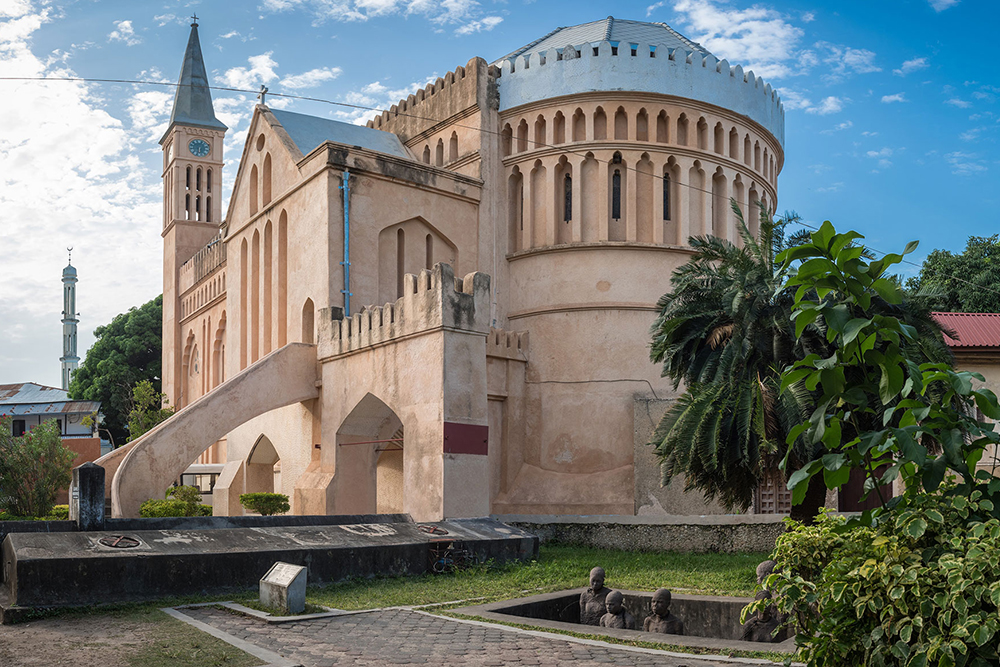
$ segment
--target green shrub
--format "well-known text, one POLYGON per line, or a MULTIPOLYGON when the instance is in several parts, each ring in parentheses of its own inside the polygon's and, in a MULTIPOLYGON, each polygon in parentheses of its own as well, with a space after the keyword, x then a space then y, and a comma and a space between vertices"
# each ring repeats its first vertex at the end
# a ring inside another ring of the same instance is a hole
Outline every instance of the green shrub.
POLYGON ((140 508, 140 517, 147 518, 170 517, 213 516, 212 506, 200 504, 201 494, 195 487, 189 486, 170 487, 166 493, 166 498, 162 500, 152 499, 143 502, 140 508))
POLYGON ((290 510, 289 497, 283 494, 271 493, 250 493, 240 495, 240 503, 248 510, 266 516, 286 513, 290 510))
POLYGON ((12 515, 28 517, 44 517, 51 511, 58 491, 70 485, 72 464, 76 457, 75 453, 63 446, 59 429, 55 420, 45 421, 19 437, 13 437, 9 417, 0 417, 0 487, 3 491, 2 505, 12 515))
POLYGON ((47 520, 69 520, 69 505, 55 505, 45 518, 47 520))
POLYGON ((876 514, 876 525, 847 528, 843 519, 828 517, 812 528, 794 524, 789 533, 779 538, 774 557, 782 569, 765 582, 781 612, 798 621, 798 641, 803 647, 802 656, 812 666, 860 666, 923 667, 927 665, 983 667, 1000 663, 1000 521, 992 516, 993 503, 976 492, 967 498, 950 484, 935 494, 914 494, 903 497, 893 511, 876 514))

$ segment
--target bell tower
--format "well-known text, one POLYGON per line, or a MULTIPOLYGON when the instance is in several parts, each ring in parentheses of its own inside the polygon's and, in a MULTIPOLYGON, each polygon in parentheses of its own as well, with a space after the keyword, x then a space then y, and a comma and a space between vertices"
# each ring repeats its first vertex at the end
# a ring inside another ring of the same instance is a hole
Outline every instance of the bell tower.
POLYGON ((219 234, 221 218, 223 143, 227 127, 216 118, 200 44, 197 17, 193 16, 169 124, 160 141, 164 155, 163 170, 164 201, 163 212, 163 341, 162 389, 172 404, 177 405, 181 368, 179 344, 181 319, 179 281, 180 267, 219 234))

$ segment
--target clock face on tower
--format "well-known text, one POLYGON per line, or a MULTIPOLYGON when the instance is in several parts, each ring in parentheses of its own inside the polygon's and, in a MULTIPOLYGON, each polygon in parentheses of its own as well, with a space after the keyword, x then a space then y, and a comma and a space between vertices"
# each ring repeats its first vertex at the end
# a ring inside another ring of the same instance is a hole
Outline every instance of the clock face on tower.
POLYGON ((209 153, 211 148, 208 142, 201 139, 193 139, 188 145, 189 150, 195 157, 206 157, 209 153))

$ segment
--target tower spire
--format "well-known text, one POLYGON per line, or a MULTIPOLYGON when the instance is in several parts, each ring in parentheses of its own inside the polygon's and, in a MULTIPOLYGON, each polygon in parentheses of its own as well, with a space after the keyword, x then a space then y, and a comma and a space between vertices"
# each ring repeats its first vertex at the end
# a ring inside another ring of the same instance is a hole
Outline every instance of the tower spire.
POLYGON ((196 15, 192 17, 191 30, 181 69, 169 124, 160 141, 161 145, 173 127, 177 124, 225 131, 228 127, 216 118, 200 43, 198 29, 198 21, 196 15))
POLYGON ((63 293, 64 303, 62 315, 63 335, 63 355, 60 359, 61 367, 62 389, 68 390, 72 373, 78 368, 79 360, 77 353, 77 335, 78 315, 75 302, 75 286, 77 282, 77 270, 71 263, 71 257, 72 247, 68 247, 69 261, 62 273, 63 293))

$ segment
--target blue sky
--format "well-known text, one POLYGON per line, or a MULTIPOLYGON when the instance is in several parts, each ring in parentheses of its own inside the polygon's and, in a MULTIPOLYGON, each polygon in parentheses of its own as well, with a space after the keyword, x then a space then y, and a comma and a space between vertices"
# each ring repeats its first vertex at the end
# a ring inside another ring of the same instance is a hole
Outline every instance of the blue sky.
MULTIPOLYGON (((77 77, 175 81, 189 30, 187 16, 197 11, 207 68, 215 85, 255 89, 264 82, 271 90, 383 108, 477 55, 492 60, 556 28, 613 16, 665 22, 719 56, 753 70, 781 91, 786 113, 785 164, 779 179, 779 210, 793 209, 813 224, 829 218, 840 229, 857 228, 878 251, 898 251, 909 239, 920 239, 917 262, 933 248, 962 249, 968 236, 997 233, 1000 114, 1000 76, 996 76, 994 28, 1000 18, 1000 5, 992 0, 767 1, 675 0, 637 2, 445 0, 269 0, 185 2, 8 0, 0 1, 0 76, 77 77)), ((160 137, 169 113, 172 90, 160 86, 0 81, 0 205, 5 213, 0 232, 0 382, 59 383, 61 272, 69 245, 80 273, 81 355, 93 340, 93 328, 161 291, 160 137)), ((225 184, 230 186, 254 102, 254 95, 216 93, 216 113, 229 127, 225 184)), ((357 123, 370 114, 328 104, 268 99, 272 105, 357 123)))

